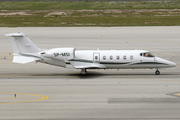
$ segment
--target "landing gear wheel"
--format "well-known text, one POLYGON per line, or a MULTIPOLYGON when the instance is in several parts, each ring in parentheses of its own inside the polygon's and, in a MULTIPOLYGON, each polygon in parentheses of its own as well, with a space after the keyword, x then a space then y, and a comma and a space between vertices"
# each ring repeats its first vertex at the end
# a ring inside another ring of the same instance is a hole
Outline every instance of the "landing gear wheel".
POLYGON ((155 74, 158 75, 160 75, 160 71, 156 70, 155 74))

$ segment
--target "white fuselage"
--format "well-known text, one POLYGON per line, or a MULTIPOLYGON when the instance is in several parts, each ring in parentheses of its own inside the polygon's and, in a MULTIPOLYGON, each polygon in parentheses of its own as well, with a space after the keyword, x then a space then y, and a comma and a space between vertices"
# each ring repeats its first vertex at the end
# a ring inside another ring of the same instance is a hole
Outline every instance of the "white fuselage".
POLYGON ((75 55, 74 58, 67 61, 60 60, 56 59, 44 59, 44 62, 55 65, 63 67, 72 68, 76 68, 83 69, 81 68, 92 69, 136 69, 145 68, 143 69, 150 68, 165 68, 172 67, 176 66, 176 64, 172 62, 156 57, 152 56, 150 57, 142 55, 145 53, 149 53, 148 51, 140 50, 85 50, 83 51, 75 51, 75 55))

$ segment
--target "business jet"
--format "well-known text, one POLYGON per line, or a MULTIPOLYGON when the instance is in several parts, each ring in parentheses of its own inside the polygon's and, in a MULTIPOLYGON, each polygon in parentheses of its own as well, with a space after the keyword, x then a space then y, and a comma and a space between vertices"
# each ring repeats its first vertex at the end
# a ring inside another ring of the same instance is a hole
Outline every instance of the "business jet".
POLYGON ((159 76, 160 72, 159 69, 164 68, 175 67, 176 63, 167 60, 154 56, 149 52, 144 50, 86 50, 78 51, 74 48, 55 48, 48 50, 44 50, 37 47, 26 34, 19 32, 17 33, 5 34, 5 36, 7 36, 12 37, 11 42, 12 42, 13 52, 13 62, 16 63, 21 63, 23 64, 35 61, 48 64, 66 68, 79 69, 81 69, 81 74, 83 75, 87 74, 87 69, 156 69, 155 74, 159 76))

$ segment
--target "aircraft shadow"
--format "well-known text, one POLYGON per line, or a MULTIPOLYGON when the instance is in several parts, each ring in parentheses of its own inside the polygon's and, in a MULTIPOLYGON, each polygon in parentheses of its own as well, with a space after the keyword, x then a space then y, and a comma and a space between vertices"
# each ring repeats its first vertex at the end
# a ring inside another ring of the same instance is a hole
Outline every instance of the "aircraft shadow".
POLYGON ((104 78, 173 78, 178 78, 180 77, 180 73, 176 72, 177 73, 163 73, 159 75, 156 75, 152 73, 137 73, 139 72, 133 73, 129 73, 131 72, 125 73, 112 73, 114 72, 107 73, 103 73, 91 71, 89 71, 88 74, 84 75, 82 75, 78 72, 72 73, 12 73, 4 74, 0 74, 0 78, 31 78, 40 78, 49 79, 53 78, 62 79, 87 79, 104 78))
POLYGON ((152 77, 156 78, 154 77, 160 78, 158 77, 164 78, 168 78, 174 76, 175 78, 178 74, 179 77, 180 73, 174 73, 170 74, 172 73, 165 74, 167 73, 163 73, 159 75, 156 75, 152 73, 117 73, 119 74, 115 73, 108 73, 108 74, 97 72, 87 72, 89 73, 85 75, 81 75, 78 71, 77 73, 71 73, 73 74, 69 73, 61 74, 62 73, 50 74, 32 74, 29 76, 36 77, 36 76, 39 77, 37 76, 41 77, 39 76, 44 77, 49 77, 64 78, 68 78, 83 79, 91 79, 96 78, 107 77, 126 78, 140 78, 147 77, 145 78, 149 77, 154 78, 152 77))

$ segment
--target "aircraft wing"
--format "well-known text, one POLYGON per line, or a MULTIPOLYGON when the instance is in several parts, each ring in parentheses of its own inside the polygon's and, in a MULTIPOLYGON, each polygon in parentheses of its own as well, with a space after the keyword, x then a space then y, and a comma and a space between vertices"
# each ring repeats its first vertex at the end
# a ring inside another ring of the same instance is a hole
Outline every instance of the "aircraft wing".
POLYGON ((81 69, 85 68, 88 69, 86 68, 91 69, 96 68, 96 69, 101 67, 97 64, 87 63, 71 62, 70 62, 73 67, 77 69, 81 69))
POLYGON ((100 67, 96 65, 90 65, 86 66, 88 65, 75 66, 73 64, 74 68, 79 69, 87 68, 85 69, 89 68, 90 69, 96 68, 96 69, 100 67))

